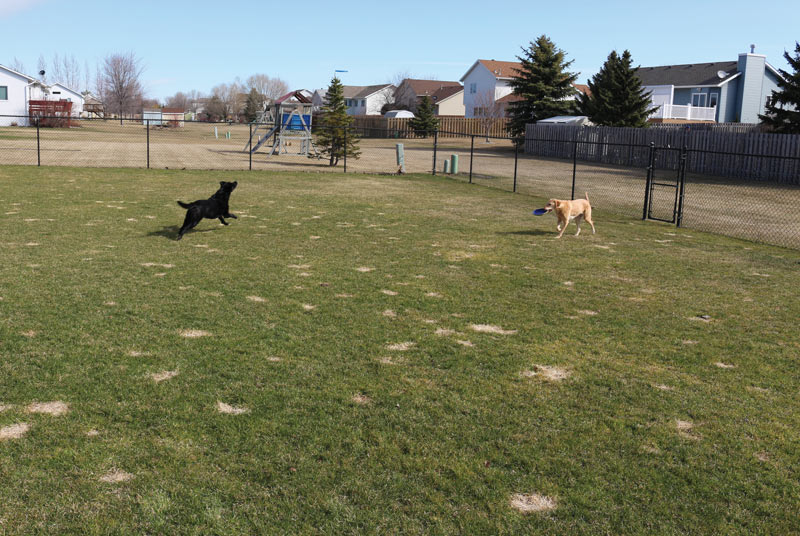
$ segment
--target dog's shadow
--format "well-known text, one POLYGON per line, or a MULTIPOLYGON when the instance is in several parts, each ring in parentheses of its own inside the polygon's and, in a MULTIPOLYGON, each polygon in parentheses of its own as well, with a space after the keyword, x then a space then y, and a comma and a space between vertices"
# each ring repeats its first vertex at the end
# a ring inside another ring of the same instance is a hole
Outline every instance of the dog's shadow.
POLYGON ((528 229, 530 230, 507 231, 502 231, 495 234, 502 235, 515 235, 532 236, 536 236, 553 235, 555 232, 551 231, 537 229, 528 229))
MULTIPOLYGON (((177 241, 178 236, 178 232, 180 229, 180 225, 173 225, 169 226, 164 226, 162 229, 149 232, 146 236, 158 236, 170 239, 177 241)), ((192 229, 187 232, 186 235, 197 233, 213 232, 218 229, 209 228, 211 229, 192 229)))

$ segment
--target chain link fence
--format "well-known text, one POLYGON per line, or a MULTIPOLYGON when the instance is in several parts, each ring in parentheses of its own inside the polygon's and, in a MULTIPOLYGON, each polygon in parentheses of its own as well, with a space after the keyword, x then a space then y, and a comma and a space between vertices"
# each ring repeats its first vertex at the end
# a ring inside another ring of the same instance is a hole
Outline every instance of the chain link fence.
POLYGON ((357 140, 360 156, 343 154, 334 167, 318 141, 325 128, 315 124, 308 132, 282 132, 273 125, 184 121, 167 123, 127 119, 72 119, 70 128, 41 126, 27 117, 0 117, 0 143, 0 163, 7 165, 288 171, 396 174, 400 172, 444 175, 462 181, 543 198, 571 199, 588 195, 598 218, 605 212, 667 222, 675 225, 800 249, 800 154, 772 155, 637 142, 615 143, 589 135, 566 138, 540 130, 516 144, 512 138, 439 131, 421 134, 358 126, 339 130, 339 139, 357 140), (736 173, 714 174, 721 164, 736 173))

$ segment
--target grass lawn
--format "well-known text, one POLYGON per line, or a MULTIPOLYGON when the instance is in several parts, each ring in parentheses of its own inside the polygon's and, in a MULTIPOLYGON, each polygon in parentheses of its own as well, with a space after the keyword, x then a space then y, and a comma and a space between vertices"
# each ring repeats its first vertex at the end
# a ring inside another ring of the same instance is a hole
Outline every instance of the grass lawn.
POLYGON ((800 253, 594 211, 597 233, 555 240, 555 218, 530 215, 544 201, 439 177, 0 167, 0 534, 787 534, 800 532, 800 384, 798 380, 800 253), (174 203, 208 197, 222 180, 238 180, 229 227, 207 219, 179 242, 173 240, 185 212, 174 203), (521 499, 547 508, 523 514, 514 505, 521 499))

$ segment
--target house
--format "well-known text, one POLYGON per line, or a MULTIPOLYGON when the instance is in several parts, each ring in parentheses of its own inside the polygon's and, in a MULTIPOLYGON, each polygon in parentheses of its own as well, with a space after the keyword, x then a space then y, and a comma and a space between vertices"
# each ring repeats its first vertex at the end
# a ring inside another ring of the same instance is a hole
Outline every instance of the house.
POLYGON ((181 108, 172 108, 166 107, 161 109, 161 118, 163 123, 168 126, 175 127, 184 127, 185 111, 181 108))
POLYGON ((9 126, 13 123, 22 126, 28 126, 29 104, 30 100, 45 100, 49 94, 49 86, 36 79, 4 66, 0 64, 0 126, 9 126))
POLYGON ((92 93, 87 91, 83 95, 84 99, 83 108, 83 116, 88 118, 95 117, 103 117, 104 113, 103 104, 101 100, 92 93))
POLYGON ((85 98, 82 94, 60 83, 55 83, 50 86, 50 95, 49 99, 54 100, 65 100, 73 103, 71 111, 72 116, 79 117, 83 114, 85 98))
POLYGON ((380 115, 383 106, 392 102, 395 94, 395 86, 391 84, 377 84, 379 85, 361 86, 343 86, 343 92, 348 115, 380 115))
POLYGON ((650 120, 654 122, 687 122, 702 121, 754 123, 760 122, 758 115, 764 113, 766 101, 777 88, 782 75, 767 62, 765 55, 754 54, 754 47, 750 47, 752 52, 739 54, 737 61, 731 61, 651 67, 641 67, 636 71, 645 89, 650 91, 653 105, 660 107, 650 120))
POLYGON ((454 81, 425 80, 419 79, 404 79, 398 86, 396 91, 394 100, 396 105, 407 108, 412 111, 416 111, 418 103, 424 96, 428 96, 433 100, 434 95, 445 88, 454 87, 462 89, 461 83, 454 81))
MULTIPOLYGON (((502 118, 508 115, 508 104, 518 99, 512 92, 511 82, 518 73, 521 63, 517 62, 478 59, 460 79, 464 86, 463 100, 466 118, 480 117, 486 114, 486 109, 495 109, 502 118)), ((572 84, 578 92, 588 94, 588 86, 580 84, 572 84)), ((568 100, 574 100, 578 95, 568 97, 568 100)))
POLYGON ((431 97, 434 107, 434 113, 438 116, 455 116, 464 117, 465 111, 463 100, 463 86, 445 86, 434 92, 431 97))

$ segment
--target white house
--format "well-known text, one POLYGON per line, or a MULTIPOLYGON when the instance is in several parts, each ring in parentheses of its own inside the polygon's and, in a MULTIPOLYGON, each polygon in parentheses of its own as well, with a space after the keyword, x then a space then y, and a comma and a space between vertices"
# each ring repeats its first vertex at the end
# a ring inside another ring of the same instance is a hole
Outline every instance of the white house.
POLYGON ((348 115, 380 115, 382 106, 393 101, 395 86, 391 84, 378 84, 380 85, 362 86, 343 86, 343 92, 348 115))
POLYGON ((49 89, 45 84, 31 77, 4 66, 0 64, 0 126, 8 126, 13 123, 23 126, 28 126, 28 104, 30 100, 40 100, 48 97, 49 89))
MULTIPOLYGON (((489 60, 477 60, 460 80, 464 86, 464 94, 463 99, 466 117, 481 117, 483 109, 490 107, 499 100, 500 108, 504 116, 507 103, 513 102, 515 98, 511 96, 513 89, 510 84, 513 78, 521 66, 521 62, 516 62, 489 60)), ((574 88, 580 93, 588 93, 588 86, 579 84, 573 84, 574 88)), ((574 100, 577 95, 573 95, 564 100, 574 100)))
POLYGON ((510 94, 512 90, 510 83, 520 65, 519 62, 488 60, 477 60, 469 69, 460 80, 464 87, 463 102, 465 110, 465 117, 470 118, 479 116, 480 112, 476 113, 476 108, 483 108, 491 105, 496 101, 510 94))
POLYGON ((84 105, 85 97, 78 92, 60 83, 56 83, 50 86, 50 96, 48 100, 66 100, 73 103, 71 113, 72 117, 80 117, 84 110, 84 105))

